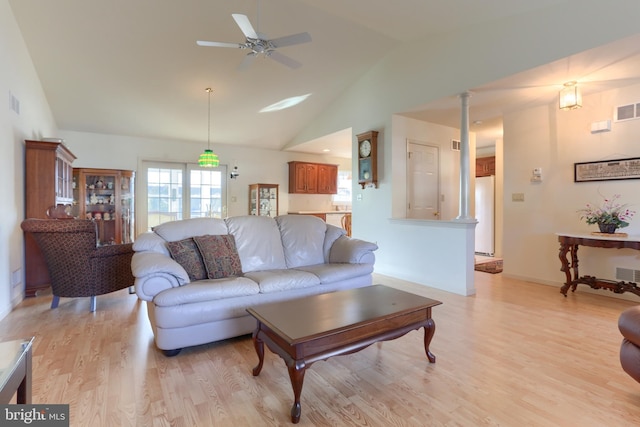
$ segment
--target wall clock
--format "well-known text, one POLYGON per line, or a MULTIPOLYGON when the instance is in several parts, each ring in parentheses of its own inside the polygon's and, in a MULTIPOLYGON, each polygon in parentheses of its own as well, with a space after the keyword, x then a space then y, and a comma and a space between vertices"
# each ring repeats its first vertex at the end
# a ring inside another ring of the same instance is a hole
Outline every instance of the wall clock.
POLYGON ((377 187, 377 131, 371 131, 356 135, 358 143, 358 182, 362 187, 363 189, 368 186, 377 187))

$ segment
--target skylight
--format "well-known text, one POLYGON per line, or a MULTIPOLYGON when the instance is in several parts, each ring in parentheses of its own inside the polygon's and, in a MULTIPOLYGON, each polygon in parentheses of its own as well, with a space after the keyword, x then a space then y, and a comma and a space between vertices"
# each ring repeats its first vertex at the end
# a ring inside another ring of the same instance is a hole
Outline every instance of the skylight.
POLYGON ((261 113, 265 112, 269 112, 281 110, 294 106, 302 102, 308 98, 312 94, 308 92, 308 94, 292 97, 279 101, 260 110, 261 113))

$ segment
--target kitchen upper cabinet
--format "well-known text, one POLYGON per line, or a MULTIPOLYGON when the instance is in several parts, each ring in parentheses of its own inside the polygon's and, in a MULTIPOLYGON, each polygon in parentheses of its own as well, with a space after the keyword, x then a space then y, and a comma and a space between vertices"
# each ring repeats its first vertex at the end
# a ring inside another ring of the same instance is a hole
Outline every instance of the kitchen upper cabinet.
POLYGON ((496 167, 495 155, 490 157, 484 157, 476 159, 476 177, 481 177, 495 175, 496 167))
POLYGON ((323 164, 318 164, 318 194, 337 194, 338 165, 323 164))
POLYGON ((289 193, 308 194, 337 194, 337 175, 338 165, 333 165, 294 161, 289 162, 289 193))
POLYGON ((318 173, 316 164, 299 162, 289 162, 289 193, 304 193, 313 194, 317 193, 318 173))

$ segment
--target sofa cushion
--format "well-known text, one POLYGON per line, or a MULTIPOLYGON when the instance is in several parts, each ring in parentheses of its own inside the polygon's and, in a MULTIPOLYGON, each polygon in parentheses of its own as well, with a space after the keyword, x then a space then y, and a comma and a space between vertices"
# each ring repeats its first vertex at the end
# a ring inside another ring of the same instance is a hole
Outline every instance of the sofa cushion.
POLYGON ((229 278, 210 280, 204 280, 188 284, 179 288, 170 288, 159 293, 154 297, 153 302, 156 306, 173 306, 203 302, 258 294, 260 290, 257 284, 253 281, 247 278, 241 277, 229 277, 229 278))
POLYGON ((285 260, 280 233, 274 218, 263 216, 247 216, 230 217, 225 220, 230 233, 234 236, 243 271, 244 273, 255 271, 277 269, 285 269, 286 265, 285 260))
POLYGON ((199 249, 203 259, 205 268, 209 279, 218 279, 233 276, 240 276, 242 273, 242 268, 239 256, 236 247, 233 235, 206 235, 204 236, 195 236, 193 239, 199 249))
POLYGON ((171 257, 183 267, 187 273, 191 281, 205 279, 208 277, 204 262, 199 249, 193 238, 189 238, 178 241, 172 242, 167 242, 167 247, 171 255, 171 257))
POLYGON ((319 285, 320 281, 317 276, 308 272, 289 269, 277 269, 279 270, 257 271, 246 273, 245 276, 258 283, 261 293, 269 293, 304 288, 319 285))
POLYGON ((325 262, 324 251, 324 244, 327 227, 326 223, 321 219, 315 216, 309 215, 284 215, 276 217, 276 221, 279 227, 287 268, 293 268, 301 266, 319 264, 325 262))
POLYGON ((310 266, 299 267, 295 270, 310 272, 319 278, 322 284, 330 283, 347 280, 356 277, 367 275, 373 273, 373 264, 358 264, 336 263, 330 264, 321 264, 310 266))
POLYGON ((223 235, 228 234, 227 228, 224 220, 216 218, 210 218, 194 218, 167 222, 153 227, 153 231, 165 240, 170 242, 184 239, 190 237, 206 235, 223 235))

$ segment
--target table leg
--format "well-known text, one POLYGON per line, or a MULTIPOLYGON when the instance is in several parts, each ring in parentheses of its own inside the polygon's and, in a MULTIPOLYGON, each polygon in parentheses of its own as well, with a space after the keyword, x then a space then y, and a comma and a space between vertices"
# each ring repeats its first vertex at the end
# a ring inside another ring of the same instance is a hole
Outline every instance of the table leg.
POLYGON ((252 337, 255 349, 259 359, 258 365, 254 367, 252 372, 254 376, 258 376, 262 369, 264 360, 264 345, 263 341, 259 339, 258 335, 262 326, 259 322, 256 330, 253 332, 252 337))
POLYGON ((25 370, 25 374, 17 390, 16 399, 17 404, 32 404, 32 349, 30 346, 29 348, 24 356, 25 370))
POLYGON ((578 259, 578 245, 571 245, 570 251, 571 257, 571 265, 573 272, 572 288, 572 292, 575 292, 578 283, 575 281, 579 278, 578 259))
MULTIPOLYGON (((570 269, 567 254, 573 245, 571 245, 564 243, 560 243, 559 258, 561 262, 561 271, 565 273, 565 284, 561 288, 560 292, 566 297, 567 292, 572 282, 571 270, 570 269)), ((571 250, 573 255, 574 250, 571 250)))
POLYGON ((428 359, 430 363, 435 363, 436 359, 436 356, 430 352, 429 348, 430 344, 435 332, 435 323, 433 319, 429 318, 426 323, 424 327, 424 345, 426 354, 428 359))
POLYGON ((306 365, 304 361, 293 361, 293 363, 287 366, 294 394, 294 403, 291 409, 291 420, 294 424, 299 422, 301 414, 301 407, 300 400, 306 368, 306 365))

